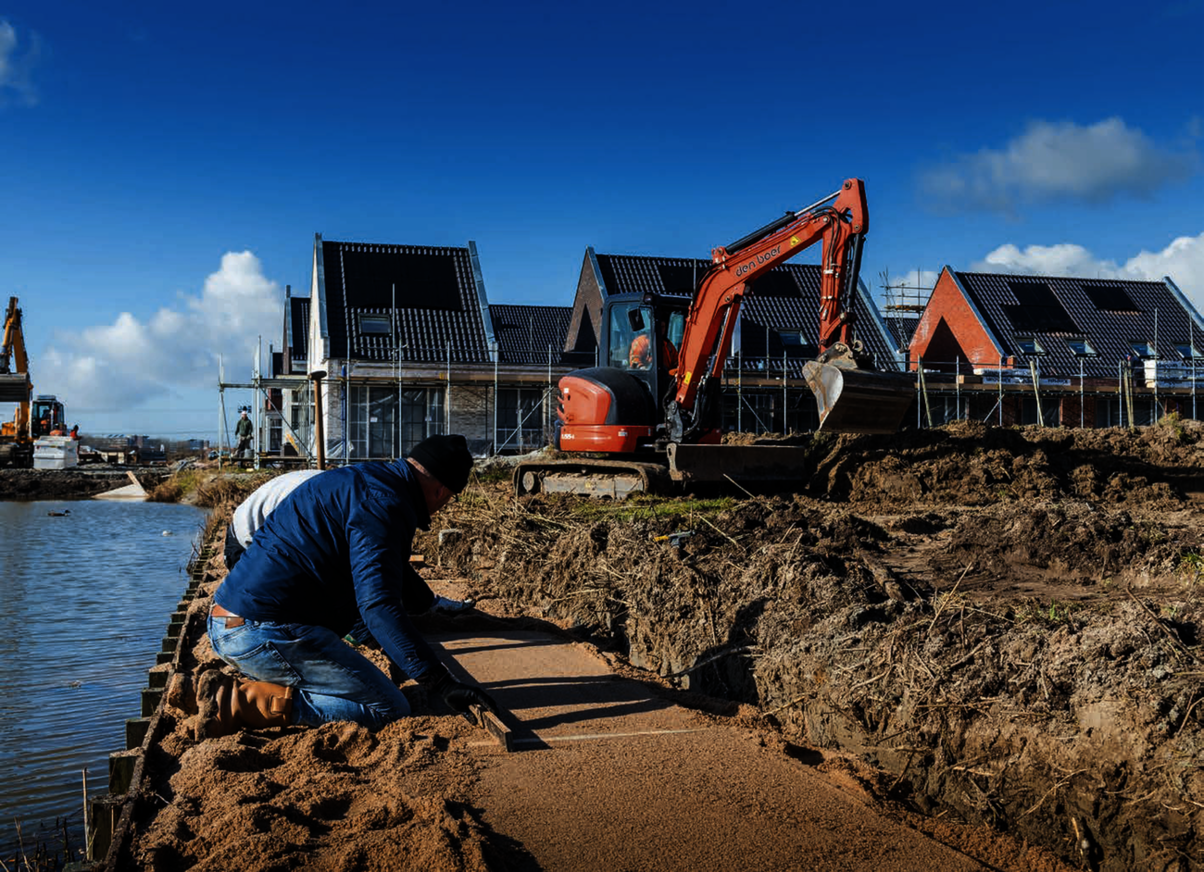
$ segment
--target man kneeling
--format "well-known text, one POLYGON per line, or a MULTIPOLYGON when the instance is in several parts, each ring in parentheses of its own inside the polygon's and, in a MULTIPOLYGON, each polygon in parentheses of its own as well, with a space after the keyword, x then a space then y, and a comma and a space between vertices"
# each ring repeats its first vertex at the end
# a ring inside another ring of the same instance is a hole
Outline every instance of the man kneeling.
POLYGON ((410 714, 410 703, 392 680, 342 639, 348 632, 367 630, 401 671, 442 698, 455 710, 467 714, 474 705, 497 711, 492 699, 479 688, 456 681, 415 629, 403 605, 402 587, 416 529, 429 529, 430 520, 467 482, 473 460, 462 435, 428 437, 401 460, 363 463, 328 471, 301 483, 266 519, 245 553, 218 589, 208 620, 208 635, 216 653, 250 680, 238 681, 215 669, 205 673, 196 692, 200 716, 197 739, 225 735, 244 727, 315 725, 344 719, 375 728, 410 714))

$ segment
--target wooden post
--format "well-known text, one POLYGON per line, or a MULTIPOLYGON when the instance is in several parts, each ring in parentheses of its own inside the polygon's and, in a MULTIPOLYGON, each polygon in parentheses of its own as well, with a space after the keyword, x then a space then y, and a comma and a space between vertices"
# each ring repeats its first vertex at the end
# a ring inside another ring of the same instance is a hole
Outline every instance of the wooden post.
POLYGON ((1036 369, 1036 361, 1030 358, 1030 372, 1032 380, 1037 414, 1037 420, 1038 426, 1044 427, 1044 423, 1043 414, 1041 406, 1041 399, 1039 391, 1039 378, 1036 369))
POLYGON ((316 469, 325 470, 325 454, 321 390, 321 381, 327 374, 321 370, 309 373, 313 384, 315 413, 314 434, 315 441, 316 469))

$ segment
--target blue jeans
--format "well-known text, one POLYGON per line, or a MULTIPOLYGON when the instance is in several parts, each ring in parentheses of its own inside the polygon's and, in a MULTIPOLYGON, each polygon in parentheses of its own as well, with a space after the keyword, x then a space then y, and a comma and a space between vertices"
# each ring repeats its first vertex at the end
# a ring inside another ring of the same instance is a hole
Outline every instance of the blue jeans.
POLYGON ((209 615, 208 634, 215 653, 249 678, 294 687, 293 723, 310 726, 344 720, 376 729, 411 713, 410 706, 405 696, 383 672, 329 629, 318 626, 245 620, 242 626, 226 629, 227 618, 209 615))

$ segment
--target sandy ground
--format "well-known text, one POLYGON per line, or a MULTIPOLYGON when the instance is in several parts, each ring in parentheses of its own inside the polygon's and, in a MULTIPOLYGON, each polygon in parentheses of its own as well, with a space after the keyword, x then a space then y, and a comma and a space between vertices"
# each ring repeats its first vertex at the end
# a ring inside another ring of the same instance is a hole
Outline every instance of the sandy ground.
MULTIPOLYGON (((112 868, 173 869, 553 870, 820 869, 1068 869, 1047 851, 1023 845, 986 827, 921 827, 906 809, 881 804, 865 786, 863 767, 853 759, 793 745, 756 709, 673 689, 545 622, 490 613, 489 601, 475 617, 427 622, 426 630, 453 668, 487 687, 502 707, 515 749, 507 754, 492 735, 442 708, 414 685, 406 686, 418 715, 375 733, 349 724, 256 731, 195 743, 184 715, 152 757, 151 773, 134 834, 112 868)), ((442 593, 464 593, 465 581, 444 576, 431 582, 442 593)), ((203 636, 194 644, 198 666, 217 666, 203 636)))

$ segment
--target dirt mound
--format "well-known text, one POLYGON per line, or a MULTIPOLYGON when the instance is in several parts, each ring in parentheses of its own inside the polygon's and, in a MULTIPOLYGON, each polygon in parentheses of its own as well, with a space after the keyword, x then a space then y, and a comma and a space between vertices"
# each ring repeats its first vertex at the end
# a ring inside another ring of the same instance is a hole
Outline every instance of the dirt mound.
POLYGON ((1197 763, 1204 749, 1204 667, 1198 652, 1204 625, 1200 519, 1190 495, 1200 466, 1194 439, 1200 429, 1096 432, 998 431, 963 425, 889 440, 878 437, 833 440, 812 474, 807 495, 736 500, 637 500, 611 506, 569 498, 461 499, 457 524, 465 533, 425 547, 451 570, 471 575, 489 595, 558 623, 685 688, 760 706, 792 741, 852 752, 885 772, 878 788, 915 808, 993 824, 1094 869, 1179 869, 1202 863, 1204 778, 1197 763))
POLYGON ((478 822, 473 810, 462 801, 475 778, 466 754, 449 747, 446 722, 437 728, 415 717, 374 732, 344 722, 313 729, 271 730, 191 744, 177 732, 164 746, 163 761, 175 769, 161 798, 166 805, 139 839, 131 862, 144 869, 305 869, 414 870, 441 872, 511 868, 503 841, 478 822))
POLYGON ((807 492, 818 496, 892 508, 919 503, 976 506, 1017 499, 1047 499, 1071 497, 1152 508, 1180 507, 1188 493, 1204 490, 1204 453, 1199 447, 1204 428, 1199 422, 1166 420, 1163 425, 1144 429, 1070 430, 1039 428, 994 428, 971 422, 889 436, 816 437, 816 444, 829 448, 808 480, 807 492))
MULTIPOLYGON (((995 430, 971 424, 887 437, 818 437, 809 441, 813 463, 794 494, 748 498, 636 498, 619 503, 535 495, 512 500, 507 482, 473 484, 415 546, 447 574, 464 577, 493 614, 551 623, 600 648, 624 670, 646 669, 716 713, 730 700, 778 732, 786 749, 820 748, 855 755, 849 777, 916 815, 927 831, 981 823, 1052 851, 1077 868, 1180 870, 1202 867, 1204 716, 1204 555, 1198 498, 1203 493, 1198 424, 1171 424, 1142 431, 995 430)), ((152 762, 152 791, 140 808, 127 866, 141 868, 531 868, 529 854, 488 828, 467 798, 476 775, 460 735, 468 726, 431 708, 418 690, 411 700, 420 716, 373 734, 341 723, 314 730, 267 731, 194 744, 182 717, 152 762)), ((202 635, 186 650, 183 667, 195 671, 220 666, 202 635)), ((193 610, 201 613, 225 573, 215 557, 193 610)), ((969 833, 944 837, 989 863, 969 833)))
MULTIPOLYGON (((437 872, 534 869, 527 850, 483 824, 468 798, 476 781, 476 759, 465 743, 480 737, 468 723, 411 683, 405 690, 416 715, 374 732, 343 721, 316 728, 274 728, 196 742, 195 715, 188 715, 188 691, 164 704, 162 735, 147 757, 144 781, 135 796, 131 835, 108 857, 108 869, 203 870, 342 869, 437 872)), ((195 682, 206 670, 228 668, 215 654, 203 629, 213 595, 227 573, 220 551, 210 558, 197 594, 188 607, 188 627, 178 664, 195 682)), ((381 651, 363 651, 386 673, 391 667, 381 651)), ((230 505, 217 510, 228 513, 212 529, 225 530, 230 505)))

